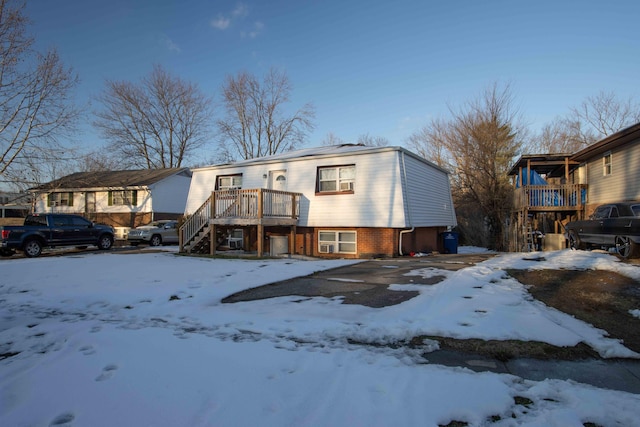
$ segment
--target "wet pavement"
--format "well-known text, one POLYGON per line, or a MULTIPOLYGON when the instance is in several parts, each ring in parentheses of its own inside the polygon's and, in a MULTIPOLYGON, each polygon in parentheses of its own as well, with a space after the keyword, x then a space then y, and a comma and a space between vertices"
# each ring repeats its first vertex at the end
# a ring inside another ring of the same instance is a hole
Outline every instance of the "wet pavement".
MULTIPOLYGON (((372 260, 275 283, 244 291, 225 298, 222 302, 229 303, 293 295, 311 297, 318 296, 329 297, 342 296, 344 304, 358 304, 376 308, 398 304, 416 296, 417 291, 388 291, 389 284, 414 284, 433 285, 445 277, 434 277, 406 276, 410 271, 426 268, 456 271, 491 258, 492 253, 473 254, 436 255, 427 257, 372 260)), ((640 394, 640 360, 628 359, 545 360, 526 358, 519 358, 503 361, 483 355, 451 350, 438 350, 423 354, 428 363, 469 369, 478 372, 490 372, 510 374, 526 379, 538 381, 546 379, 570 380, 603 388, 640 394)))

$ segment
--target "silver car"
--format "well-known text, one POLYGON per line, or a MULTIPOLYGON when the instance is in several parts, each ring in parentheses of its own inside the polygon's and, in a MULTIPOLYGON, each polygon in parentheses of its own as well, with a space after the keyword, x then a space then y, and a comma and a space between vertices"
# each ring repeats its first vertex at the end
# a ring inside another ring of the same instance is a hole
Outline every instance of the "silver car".
POLYGON ((174 243, 178 243, 178 221, 174 220, 160 220, 158 221, 154 221, 146 225, 141 226, 129 231, 127 239, 132 246, 136 246, 141 243, 150 245, 151 246, 159 246, 163 244, 174 243))

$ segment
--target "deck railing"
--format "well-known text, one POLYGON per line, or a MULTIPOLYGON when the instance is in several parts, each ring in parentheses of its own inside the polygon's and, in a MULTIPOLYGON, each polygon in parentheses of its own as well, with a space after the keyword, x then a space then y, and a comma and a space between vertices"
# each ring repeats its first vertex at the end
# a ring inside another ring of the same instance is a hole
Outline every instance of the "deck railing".
POLYGON ((517 209, 527 208, 527 209, 550 210, 573 209, 579 209, 583 207, 586 202, 586 190, 587 186, 583 184, 565 184, 563 185, 530 185, 524 186, 515 190, 514 201, 514 207, 517 209))
POLYGON ((296 220, 299 216, 301 193, 295 193, 266 189, 234 189, 214 191, 192 216, 187 217, 180 230, 180 250, 197 236, 208 225, 213 221, 226 219, 251 220, 259 221, 266 218, 272 219, 283 218, 296 220))

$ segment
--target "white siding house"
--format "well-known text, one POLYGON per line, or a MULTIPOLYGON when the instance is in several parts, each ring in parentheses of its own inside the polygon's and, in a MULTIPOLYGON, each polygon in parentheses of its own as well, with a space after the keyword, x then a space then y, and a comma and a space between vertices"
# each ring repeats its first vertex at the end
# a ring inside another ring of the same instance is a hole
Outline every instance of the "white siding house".
MULTIPOLYGON (((329 255, 363 257, 380 255, 394 256, 404 252, 440 250, 439 233, 456 225, 456 221, 447 172, 401 147, 368 147, 357 145, 342 145, 306 149, 229 164, 194 169, 185 211, 187 216, 196 212, 217 191, 230 189, 270 189, 294 194, 297 206, 295 222, 275 223, 265 230, 266 236, 289 235, 289 252, 316 256, 325 252, 326 246, 321 244, 335 233, 335 244, 329 255), (292 231, 278 226, 295 227, 292 231)), ((234 227, 251 225, 249 221, 217 220, 212 221, 234 227)), ((254 247, 248 240, 244 246, 254 247)), ((247 228, 245 234, 252 235, 247 228)))
POLYGON ((166 169, 109 171, 75 173, 31 189, 35 199, 34 212, 52 212, 81 214, 94 221, 111 225, 121 232, 119 237, 124 237, 128 229, 154 220, 165 219, 176 219, 183 214, 190 185, 191 173, 188 168, 170 168, 166 169))

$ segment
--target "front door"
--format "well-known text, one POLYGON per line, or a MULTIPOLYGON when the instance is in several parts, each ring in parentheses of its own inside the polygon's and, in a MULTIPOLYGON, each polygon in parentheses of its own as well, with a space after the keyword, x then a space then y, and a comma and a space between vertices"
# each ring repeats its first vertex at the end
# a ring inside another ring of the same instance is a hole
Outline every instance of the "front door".
POLYGON ((269 188, 275 190, 282 191, 286 191, 287 187, 287 183, 286 170, 279 170, 275 171, 269 171, 269 188))
MULTIPOLYGON (((272 193, 265 199, 266 207, 268 214, 274 216, 288 216, 286 196, 278 193, 272 193)), ((286 170, 269 171, 269 189, 279 191, 287 191, 287 183, 286 170)))
POLYGON ((90 216, 91 218, 91 214, 94 214, 96 210, 96 193, 94 192, 86 192, 85 197, 85 212, 89 218, 90 216))

